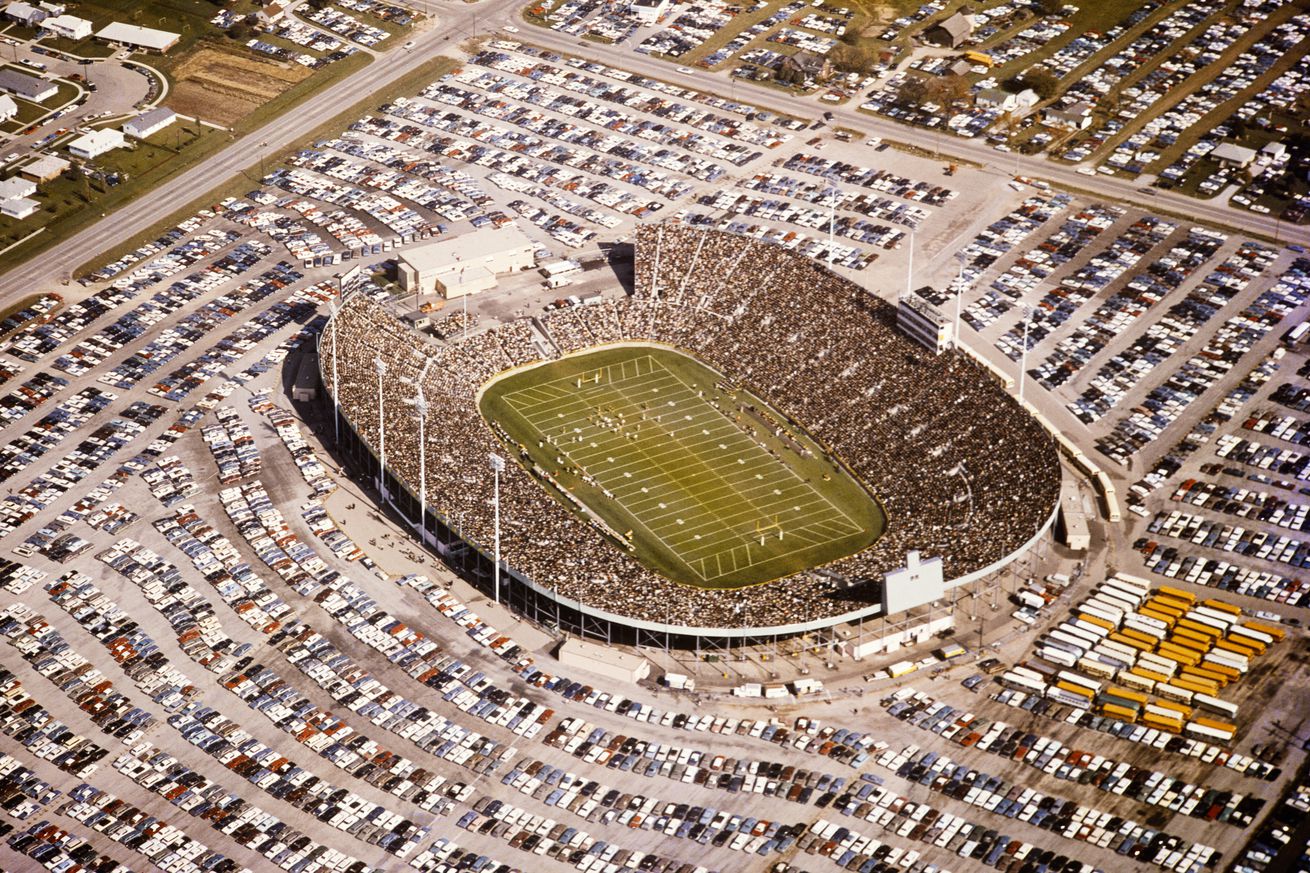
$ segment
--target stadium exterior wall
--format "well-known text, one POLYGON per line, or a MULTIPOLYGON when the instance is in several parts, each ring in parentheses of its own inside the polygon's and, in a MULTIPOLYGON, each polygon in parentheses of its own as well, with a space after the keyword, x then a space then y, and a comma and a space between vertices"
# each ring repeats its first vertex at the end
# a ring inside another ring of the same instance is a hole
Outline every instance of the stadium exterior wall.
MULTIPOLYGON (((612 613, 564 596, 523 574, 507 563, 502 562, 502 576, 529 590, 536 596, 594 621, 620 629, 651 634, 725 641, 792 636, 883 615, 881 601, 845 613, 814 620, 783 625, 728 627, 674 625, 612 613)), ((460 536, 458 523, 442 517, 429 505, 421 529, 419 522, 410 520, 417 512, 419 501, 406 484, 389 470, 383 470, 388 498, 385 502, 418 533, 425 547, 434 547, 448 563, 455 540, 475 550, 489 569, 493 564, 493 550, 460 536)), ((336 406, 332 391, 331 372, 322 372, 323 398, 331 411, 335 407, 343 425, 342 438, 350 442, 345 451, 372 474, 377 475, 379 464, 377 453, 358 433, 345 410, 336 406)), ((1058 512, 1058 500, 1041 526, 1022 546, 992 564, 946 582, 946 590, 967 585, 998 571, 1021 557, 1050 531, 1058 512)), ((320 348, 318 358, 321 366, 327 358, 320 348)), ((330 330, 326 325, 319 337, 320 343, 330 330)))

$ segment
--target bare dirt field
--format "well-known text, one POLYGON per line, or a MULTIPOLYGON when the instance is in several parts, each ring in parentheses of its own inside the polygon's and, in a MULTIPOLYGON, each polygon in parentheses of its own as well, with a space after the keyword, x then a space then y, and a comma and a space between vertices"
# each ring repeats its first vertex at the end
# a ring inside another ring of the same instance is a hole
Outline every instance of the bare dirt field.
POLYGON ((202 48, 177 66, 173 73, 174 87, 165 103, 181 114, 193 115, 218 124, 231 125, 258 107, 312 74, 312 70, 296 64, 283 64, 249 58, 210 48, 202 48))

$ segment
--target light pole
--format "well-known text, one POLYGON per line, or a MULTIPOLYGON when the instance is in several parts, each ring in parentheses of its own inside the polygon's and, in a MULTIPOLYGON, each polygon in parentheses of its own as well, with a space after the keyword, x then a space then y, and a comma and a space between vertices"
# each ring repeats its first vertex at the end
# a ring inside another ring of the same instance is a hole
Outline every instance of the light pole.
POLYGON ((834 249, 835 205, 840 192, 832 178, 831 173, 826 177, 829 184, 825 192, 829 200, 830 218, 828 226, 828 265, 830 269, 833 267, 835 254, 834 249))
POLYGON ((332 358, 332 375, 333 383, 332 387, 334 418, 334 442, 339 445, 340 441, 339 427, 340 417, 339 406, 338 353, 336 320, 339 311, 337 307, 335 299, 330 301, 331 320, 332 358))
POLYGON ((426 545, 426 455, 425 424, 428 411, 428 407, 421 383, 415 405, 419 421, 420 499, 420 542, 426 545))
POLYGON ((1031 306, 1024 304, 1023 309, 1023 343, 1021 349, 1019 392, 1018 398, 1021 405, 1023 405, 1026 379, 1026 360, 1028 348, 1029 327, 1033 310, 1031 306))
POLYGON ((499 605, 500 587, 500 508, 499 485, 500 473, 504 470, 505 462, 503 458, 491 452, 488 457, 490 467, 493 472, 494 482, 493 500, 494 504, 494 568, 493 572, 494 586, 494 601, 499 605))
POLYGON ((964 290, 963 277, 965 258, 964 253, 958 254, 959 264, 959 270, 957 278, 957 282, 953 336, 954 345, 957 350, 961 348, 960 329, 962 299, 964 290))
POLYGON ((383 400, 383 384, 387 367, 385 362, 379 357, 375 357, 374 361, 378 379, 377 387, 378 410, 380 463, 378 481, 378 488, 381 500, 385 503, 386 498, 385 479, 386 454, 385 445, 385 426, 383 400))

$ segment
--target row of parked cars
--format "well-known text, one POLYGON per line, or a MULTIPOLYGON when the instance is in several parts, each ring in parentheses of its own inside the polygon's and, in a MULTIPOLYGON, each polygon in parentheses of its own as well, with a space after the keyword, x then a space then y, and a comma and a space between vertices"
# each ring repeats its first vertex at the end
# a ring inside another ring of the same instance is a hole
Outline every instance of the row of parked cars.
MULTIPOLYGON (((1120 310, 1143 303, 1151 305, 1173 294, 1175 301, 1157 321, 1127 347, 1107 360, 1092 378, 1086 390, 1069 408, 1084 421, 1092 422, 1102 418, 1148 375, 1161 367, 1217 314, 1269 266, 1277 256, 1277 251, 1257 243, 1245 242, 1199 284, 1179 299, 1173 293, 1194 267, 1200 265, 1209 243, 1189 247, 1186 264, 1182 269, 1170 267, 1167 280, 1148 274, 1135 276, 1115 298, 1120 310)), ((1097 352, 1114 336, 1128 329, 1137 316, 1119 315, 1093 343, 1097 352)), ((1070 341, 1081 342, 1084 331, 1079 330, 1070 341)))
POLYGON ((1156 440, 1199 397, 1235 369, 1243 357, 1260 341, 1310 298, 1310 259, 1298 258, 1283 274, 1276 284, 1262 292, 1240 312, 1228 318, 1207 342, 1201 351, 1176 367, 1165 380, 1150 391, 1140 404, 1117 421, 1112 432, 1096 441, 1098 450, 1120 463, 1125 463, 1144 446, 1156 440))
MULTIPOLYGON (((98 382, 123 389, 142 383, 232 319, 302 278, 302 274, 285 262, 279 262, 253 279, 190 312, 176 324, 154 335, 149 342, 101 375, 98 382)), ((219 348, 245 342, 243 351, 248 350, 252 344, 237 331, 219 341, 219 348)))
POLYGON ((317 841, 246 799, 183 764, 176 756, 155 749, 151 743, 140 743, 113 761, 114 769, 143 789, 160 796, 179 809, 292 873, 373 873, 377 870, 354 857, 317 841))
MULTIPOLYGON (((100 873, 131 872, 112 858, 97 851, 85 838, 56 825, 48 820, 41 820, 24 830, 10 833, 5 844, 15 852, 31 859, 33 863, 58 873, 75 873, 85 869, 100 873)), ((3 826, 7 832, 10 827, 7 823, 3 826)))
MULTIPOLYGON (((1225 822, 1247 827, 1264 806, 1265 800, 1231 791, 1222 791, 1197 783, 1186 783, 1159 770, 1134 766, 1101 754, 1070 748, 1058 740, 1000 722, 982 719, 906 687, 884 700, 890 714, 901 720, 937 734, 965 748, 972 748, 1024 763, 1058 779, 1076 782, 1204 820, 1225 822)), ((1214 762, 1222 749, 1211 745, 1202 759, 1214 762)))
POLYGON ((911 745, 899 751, 887 749, 876 761, 903 778, 968 804, 1039 827, 1070 840, 1087 842, 1140 862, 1149 863, 1179 873, 1200 873, 1219 859, 1219 855, 1212 847, 1192 843, 1135 822, 1070 800, 1042 794, 933 752, 911 745))
POLYGON ((19 679, 7 669, 0 667, 0 731, 22 745, 33 755, 78 778, 86 778, 95 771, 99 761, 105 757, 107 750, 89 738, 78 734, 61 721, 57 719, 31 695, 19 679))
MULTIPOLYGON (((88 387, 69 397, 23 432, 0 447, 0 482, 7 481, 52 451, 58 449, 67 437, 89 421, 94 416, 108 407, 118 396, 94 387, 88 387)), ((46 506, 38 498, 21 493, 8 495, 0 504, 0 536, 6 535, 46 506)))
POLYGON ((82 782, 70 791, 68 800, 59 806, 58 812, 140 854, 165 873, 249 873, 248 869, 190 836, 176 826, 149 813, 125 799, 82 782))

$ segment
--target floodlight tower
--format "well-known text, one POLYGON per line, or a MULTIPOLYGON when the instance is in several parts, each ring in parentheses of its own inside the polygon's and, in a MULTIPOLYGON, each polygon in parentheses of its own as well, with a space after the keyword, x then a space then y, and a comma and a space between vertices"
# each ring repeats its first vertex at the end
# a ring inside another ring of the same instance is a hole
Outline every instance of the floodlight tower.
POLYGON ((1026 379, 1026 361, 1028 348, 1029 328, 1034 309, 1030 306, 1025 304, 1023 308, 1023 344, 1021 350, 1020 376, 1018 400, 1023 405, 1026 379))
POLYGON ((423 390, 422 383, 418 388, 418 393, 415 403, 415 407, 419 423, 420 497, 420 541, 426 543, 426 450, 425 425, 428 412, 428 405, 423 390))
POLYGON ((953 333, 953 344, 957 350, 961 348, 960 329, 962 299, 964 291, 963 274, 966 255, 962 252, 958 254, 959 268, 957 279, 957 289, 955 303, 955 309, 953 333))
POLYGON ((385 477, 386 456, 385 437, 385 425, 383 401, 383 383, 387 368, 385 361, 380 357, 375 357, 374 362, 378 378, 377 387, 380 462, 378 482, 378 489, 382 503, 386 500, 385 477))
POLYGON ((833 174, 829 173, 825 177, 828 182, 828 186, 824 191, 829 203, 828 244, 828 267, 832 268, 835 256, 834 247, 835 207, 840 191, 833 178, 833 174))
POLYGON ((494 511, 494 600, 498 605, 500 601, 500 565, 501 561, 500 546, 500 506, 499 485, 500 475, 506 466, 503 458, 491 452, 488 456, 490 469, 492 470, 494 479, 494 492, 493 497, 494 511))
POLYGON ((335 299, 330 300, 332 355, 332 386, 334 421, 334 443, 339 445, 340 441, 339 425, 340 421, 339 400, 338 361, 337 327, 336 322, 339 311, 335 299))

